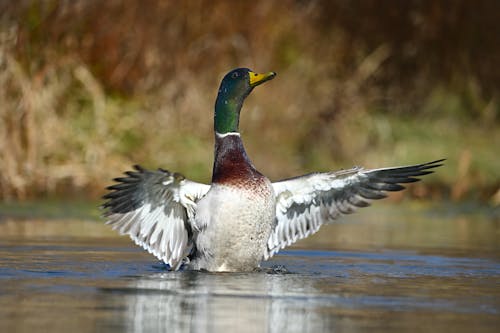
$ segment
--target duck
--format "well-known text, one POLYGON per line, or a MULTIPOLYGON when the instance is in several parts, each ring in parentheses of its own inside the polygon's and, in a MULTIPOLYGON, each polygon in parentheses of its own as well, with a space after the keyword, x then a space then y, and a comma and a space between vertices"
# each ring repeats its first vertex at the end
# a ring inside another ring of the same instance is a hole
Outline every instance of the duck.
POLYGON ((127 235, 136 243, 167 265, 170 270, 188 269, 215 272, 245 272, 258 270, 262 261, 267 260, 286 247, 317 232, 321 226, 336 221, 343 215, 352 213, 360 208, 369 206, 372 201, 385 198, 389 192, 400 191, 405 188, 402 184, 418 181, 419 177, 432 173, 434 168, 441 166, 444 159, 413 165, 372 169, 357 167, 329 172, 316 172, 272 182, 255 167, 246 153, 239 129, 240 114, 244 101, 254 88, 277 77, 275 72, 257 73, 247 68, 233 69, 223 77, 215 103, 214 123, 215 145, 211 185, 190 180, 181 174, 164 169, 149 170, 135 164, 134 170, 125 172, 124 176, 116 178, 103 197, 105 201, 103 205, 106 223, 123 235, 127 235))

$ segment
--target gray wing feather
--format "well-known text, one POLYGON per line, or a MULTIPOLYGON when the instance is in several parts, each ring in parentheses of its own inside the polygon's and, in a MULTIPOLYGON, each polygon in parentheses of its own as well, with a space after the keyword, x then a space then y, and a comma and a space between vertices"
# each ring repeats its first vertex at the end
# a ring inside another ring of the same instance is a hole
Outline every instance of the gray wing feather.
POLYGON ((273 183, 273 187, 277 198, 275 226, 268 241, 267 251, 264 255, 264 259, 268 259, 283 248, 318 231, 321 225, 330 223, 342 215, 352 213, 359 208, 369 206, 371 201, 386 198, 386 191, 399 191, 405 189, 400 183, 411 183, 419 180, 417 177, 432 173, 431 169, 441 166, 444 159, 416 165, 367 170, 357 167, 347 170, 325 173, 314 173, 273 183))
POLYGON ((107 223, 122 234, 127 234, 136 243, 169 265, 173 269, 178 269, 192 248, 193 219, 197 201, 208 191, 209 186, 187 180, 182 175, 161 169, 154 171, 146 170, 139 166, 134 166, 135 170, 125 172, 126 177, 116 178, 116 184, 108 187, 109 192, 103 197, 106 201, 103 206, 107 223))

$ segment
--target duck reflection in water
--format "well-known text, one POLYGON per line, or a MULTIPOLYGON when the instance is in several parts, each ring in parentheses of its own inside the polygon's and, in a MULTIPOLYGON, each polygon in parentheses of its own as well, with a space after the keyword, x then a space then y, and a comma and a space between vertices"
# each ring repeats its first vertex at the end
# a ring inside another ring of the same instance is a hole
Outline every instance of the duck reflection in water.
POLYGON ((329 325, 329 316, 322 316, 316 311, 318 307, 318 291, 313 285, 313 281, 296 274, 270 274, 262 272, 250 273, 204 273, 193 271, 160 273, 139 278, 131 283, 127 288, 107 289, 111 292, 122 294, 126 299, 126 309, 122 323, 127 331, 136 332, 216 332, 223 328, 231 332, 286 332, 325 331, 329 325))

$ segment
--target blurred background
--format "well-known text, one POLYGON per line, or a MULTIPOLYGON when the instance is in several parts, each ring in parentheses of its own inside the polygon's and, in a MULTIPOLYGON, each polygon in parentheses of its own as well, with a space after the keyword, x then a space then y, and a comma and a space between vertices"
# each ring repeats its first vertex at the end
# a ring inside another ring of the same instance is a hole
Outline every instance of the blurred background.
POLYGON ((366 1, 324 0, 242 1, 80 0, 10 1, 2 0, 0 6, 0 197, 3 202, 48 198, 70 198, 97 200, 112 179, 137 163, 149 168, 161 167, 179 172, 196 181, 210 182, 213 157, 213 106, 220 81, 224 74, 235 67, 248 67, 256 71, 277 71, 278 78, 256 89, 244 105, 240 128, 249 154, 257 168, 274 180, 313 171, 325 171, 354 166, 377 167, 425 162, 447 157, 446 166, 409 190, 405 195, 454 200, 478 200, 494 206, 500 204, 500 108, 499 104, 500 82, 500 1, 366 1))

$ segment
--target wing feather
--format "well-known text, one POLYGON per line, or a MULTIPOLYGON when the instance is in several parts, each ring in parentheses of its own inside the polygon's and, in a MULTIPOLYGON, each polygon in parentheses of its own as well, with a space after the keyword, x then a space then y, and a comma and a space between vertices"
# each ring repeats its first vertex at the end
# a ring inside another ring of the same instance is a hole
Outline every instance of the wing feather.
POLYGON ((421 180, 418 177, 433 173, 432 169, 441 166, 444 159, 415 165, 367 170, 359 167, 336 172, 320 173, 314 173, 273 183, 274 190, 277 197, 275 226, 269 238, 267 249, 263 259, 267 259, 283 248, 318 231, 321 225, 331 222, 343 215, 352 213, 359 208, 370 206, 371 201, 381 199, 387 196, 385 192, 399 191, 405 188, 401 183, 411 183, 421 180))
POLYGON ((173 269, 178 269, 192 248, 192 223, 197 201, 206 194, 210 186, 186 180, 182 175, 162 169, 155 171, 147 170, 139 166, 134 166, 135 170, 125 172, 126 177, 114 178, 116 183, 108 187, 109 192, 102 197, 106 200, 103 206, 107 223, 121 234, 127 234, 136 243, 169 265, 173 269))

